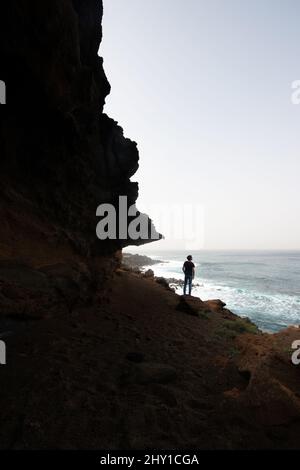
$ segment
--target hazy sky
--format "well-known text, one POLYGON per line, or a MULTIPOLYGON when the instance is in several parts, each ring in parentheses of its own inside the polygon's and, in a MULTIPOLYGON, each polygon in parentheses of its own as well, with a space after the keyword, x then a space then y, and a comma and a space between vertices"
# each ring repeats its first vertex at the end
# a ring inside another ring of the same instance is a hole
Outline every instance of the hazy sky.
MULTIPOLYGON (((104 37, 100 52, 104 59, 105 70, 113 90, 107 101, 106 112, 122 125, 125 135, 138 142, 140 153, 140 169, 133 179, 140 183, 139 209, 143 210, 153 204, 197 204, 204 208, 204 248, 300 249, 299 147, 300 107, 291 103, 291 85, 294 80, 300 80, 300 0, 104 0, 104 37)), ((167 239, 161 247, 175 247, 167 239)))

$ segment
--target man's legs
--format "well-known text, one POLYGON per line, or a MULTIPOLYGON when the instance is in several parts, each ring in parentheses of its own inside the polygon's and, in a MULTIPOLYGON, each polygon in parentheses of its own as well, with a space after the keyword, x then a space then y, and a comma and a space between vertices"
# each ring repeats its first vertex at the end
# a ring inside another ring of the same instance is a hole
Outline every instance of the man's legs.
POLYGON ((192 287, 192 276, 189 276, 188 283, 189 281, 189 295, 191 295, 192 287))
POLYGON ((185 274, 184 282, 183 295, 186 295, 186 290, 188 279, 188 278, 185 274))

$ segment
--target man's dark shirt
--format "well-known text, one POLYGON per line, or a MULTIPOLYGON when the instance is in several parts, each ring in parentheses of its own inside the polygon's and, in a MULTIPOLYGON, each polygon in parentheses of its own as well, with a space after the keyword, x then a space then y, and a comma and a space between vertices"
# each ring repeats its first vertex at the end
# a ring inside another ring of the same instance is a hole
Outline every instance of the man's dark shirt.
POLYGON ((184 272, 186 276, 192 276, 193 274, 193 268, 195 268, 195 266, 193 262, 191 261, 185 261, 184 266, 184 272))

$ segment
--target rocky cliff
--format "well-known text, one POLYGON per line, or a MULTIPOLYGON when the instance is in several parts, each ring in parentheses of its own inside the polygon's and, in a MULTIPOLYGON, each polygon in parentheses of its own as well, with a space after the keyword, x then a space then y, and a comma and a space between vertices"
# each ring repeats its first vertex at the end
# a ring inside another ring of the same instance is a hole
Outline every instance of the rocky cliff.
MULTIPOLYGON (((26 285, 26 296, 35 296, 39 278, 41 283, 38 296, 51 284, 60 292, 64 286, 60 279, 71 280, 75 291, 82 291, 82 283, 78 284, 78 280, 84 278, 86 287, 90 280, 101 282, 118 262, 118 251, 129 242, 124 240, 99 241, 96 236, 96 208, 103 203, 112 203, 116 208, 120 194, 128 197, 128 205, 134 204, 138 196, 138 184, 130 180, 138 168, 139 155, 136 143, 124 137, 122 128, 103 112, 105 100, 111 89, 103 68, 103 61, 98 52, 102 37, 101 25, 103 9, 101 0, 12 0, 1 5, 0 33, 0 79, 6 83, 7 104, 1 107, 0 136, 0 219, 0 280, 5 288, 2 292, 2 306, 6 311, 25 310, 15 298, 25 281, 26 285), (13 289, 15 295, 5 296, 6 289, 13 289)), ((140 244, 141 239, 129 243, 140 244)), ((73 289, 69 286, 65 295, 73 289)))

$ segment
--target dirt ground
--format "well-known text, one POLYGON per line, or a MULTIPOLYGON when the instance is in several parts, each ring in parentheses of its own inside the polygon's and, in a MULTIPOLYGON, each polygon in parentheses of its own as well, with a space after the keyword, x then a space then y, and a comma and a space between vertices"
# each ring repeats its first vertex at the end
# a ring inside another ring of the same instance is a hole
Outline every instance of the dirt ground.
POLYGON ((6 326, 4 335, 7 347, 7 365, 1 366, 0 411, 1 415, 0 444, 1 449, 179 449, 183 448, 214 449, 282 448, 300 447, 300 369, 290 363, 290 346, 293 339, 300 339, 300 332, 293 328, 276 335, 260 334, 252 324, 242 320, 227 311, 221 303, 181 298, 153 280, 119 269, 112 279, 89 306, 71 309, 66 315, 60 313, 39 319, 20 320, 6 326))

